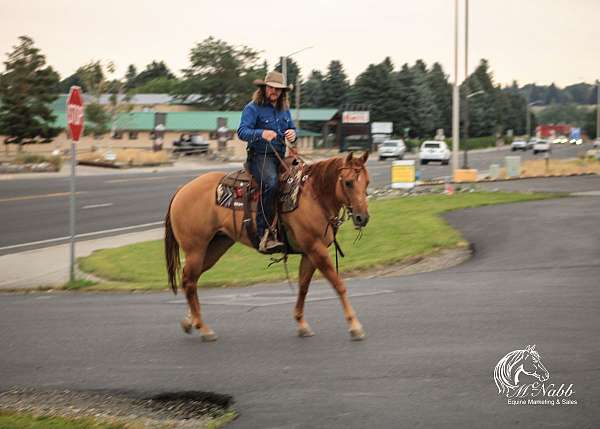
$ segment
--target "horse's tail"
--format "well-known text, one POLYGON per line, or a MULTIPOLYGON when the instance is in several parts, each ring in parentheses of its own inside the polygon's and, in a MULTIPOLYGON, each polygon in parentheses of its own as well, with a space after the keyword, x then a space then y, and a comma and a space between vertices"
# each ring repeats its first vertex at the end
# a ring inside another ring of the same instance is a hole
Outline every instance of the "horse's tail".
POLYGON ((170 214, 171 210, 171 206, 175 195, 171 198, 165 219, 165 233, 164 244, 168 278, 168 282, 174 294, 177 294, 177 278, 180 268, 180 260, 179 245, 174 235, 172 227, 170 214))

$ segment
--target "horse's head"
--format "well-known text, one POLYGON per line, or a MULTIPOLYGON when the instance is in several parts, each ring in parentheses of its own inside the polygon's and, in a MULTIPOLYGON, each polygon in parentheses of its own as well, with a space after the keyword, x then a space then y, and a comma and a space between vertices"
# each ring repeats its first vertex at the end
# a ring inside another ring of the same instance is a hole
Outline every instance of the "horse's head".
POLYGON ((540 381, 543 382, 549 379, 549 374, 547 370, 542 363, 539 353, 535 349, 535 345, 531 346, 528 346, 523 356, 522 362, 523 372, 528 375, 536 378, 540 381))
POLYGON ((369 184, 369 176, 366 167, 366 162, 368 158, 368 151, 361 156, 354 159, 352 151, 344 160, 343 164, 339 169, 339 179, 340 185, 336 189, 338 200, 343 202, 344 206, 346 206, 350 213, 355 227, 361 228, 367 225, 369 218, 367 198, 367 188, 369 184))

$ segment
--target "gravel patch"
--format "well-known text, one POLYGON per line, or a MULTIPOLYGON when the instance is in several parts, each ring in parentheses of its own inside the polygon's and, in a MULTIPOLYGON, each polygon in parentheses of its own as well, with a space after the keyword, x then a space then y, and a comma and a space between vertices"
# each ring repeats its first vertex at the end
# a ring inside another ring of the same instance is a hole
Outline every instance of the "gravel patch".
POLYGON ((233 401, 232 396, 209 392, 198 392, 194 391, 165 393, 147 396, 123 392, 54 390, 40 390, 28 388, 14 388, 0 393, 0 409, 46 416, 59 416, 69 418, 92 418, 100 421, 127 424, 127 427, 160 429, 165 428, 182 429, 203 428, 228 414, 233 401))

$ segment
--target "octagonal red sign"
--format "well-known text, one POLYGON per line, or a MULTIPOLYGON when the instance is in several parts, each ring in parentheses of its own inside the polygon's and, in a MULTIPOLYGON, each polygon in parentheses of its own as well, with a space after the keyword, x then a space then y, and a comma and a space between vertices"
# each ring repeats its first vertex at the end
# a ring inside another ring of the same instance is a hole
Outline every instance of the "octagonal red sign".
POLYGON ((83 99, 80 87, 76 86, 71 86, 67 102, 67 122, 70 132, 72 140, 78 142, 83 131, 84 123, 84 112, 83 99))

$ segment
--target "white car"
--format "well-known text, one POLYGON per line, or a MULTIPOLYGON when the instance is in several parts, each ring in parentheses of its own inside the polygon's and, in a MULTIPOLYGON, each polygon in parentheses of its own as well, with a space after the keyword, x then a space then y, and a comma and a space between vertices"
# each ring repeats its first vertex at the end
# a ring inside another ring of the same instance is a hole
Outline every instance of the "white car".
POLYGON ((572 144, 579 145, 583 144, 583 140, 580 138, 576 139, 571 139, 569 142, 572 144))
POLYGON ((536 155, 537 153, 546 152, 551 152, 550 142, 547 140, 538 140, 533 147, 533 154, 536 155))
POLYGON ((529 149, 527 142, 523 140, 516 140, 511 143, 511 151, 521 150, 525 151, 529 149))
POLYGON ((378 152, 379 160, 383 160, 387 158, 394 158, 402 160, 406 151, 406 147, 403 140, 399 139, 400 140, 385 140, 378 148, 378 152))
POLYGON ((431 161, 436 161, 441 162, 442 165, 448 165, 450 158, 451 154, 449 149, 445 142, 441 141, 432 141, 426 141, 421 145, 419 153, 420 163, 424 165, 431 161))
POLYGON ((600 148, 600 138, 597 138, 593 143, 593 148, 597 149, 600 148))

